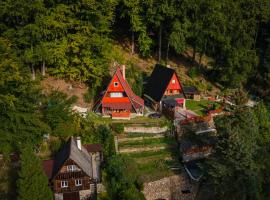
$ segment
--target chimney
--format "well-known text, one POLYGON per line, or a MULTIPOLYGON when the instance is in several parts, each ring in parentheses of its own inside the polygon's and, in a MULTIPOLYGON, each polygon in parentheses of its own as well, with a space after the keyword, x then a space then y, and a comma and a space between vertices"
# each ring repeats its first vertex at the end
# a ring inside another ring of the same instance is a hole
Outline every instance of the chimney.
POLYGON ((79 150, 81 150, 81 138, 80 137, 76 137, 76 143, 79 150))
POLYGON ((124 79, 126 79, 125 72, 125 70, 126 66, 124 65, 122 65, 122 74, 124 79))

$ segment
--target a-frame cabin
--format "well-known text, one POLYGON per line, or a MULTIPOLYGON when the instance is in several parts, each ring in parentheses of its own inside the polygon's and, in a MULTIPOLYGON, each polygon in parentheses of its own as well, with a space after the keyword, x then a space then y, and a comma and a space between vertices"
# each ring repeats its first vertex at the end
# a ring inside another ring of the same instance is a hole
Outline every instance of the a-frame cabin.
POLYGON ((144 98, 147 103, 155 110, 157 110, 162 111, 162 107, 165 105, 173 107, 177 105, 184 107, 185 107, 185 96, 183 88, 179 78, 175 70, 174 69, 157 64, 147 82, 144 93, 144 98))
POLYGON ((125 66, 123 65, 121 71, 120 67, 117 68, 101 100, 96 110, 99 110, 103 116, 110 116, 114 119, 130 119, 131 116, 142 115, 143 115, 144 107, 144 100, 135 94, 134 93, 131 88, 127 82, 125 78, 125 66))

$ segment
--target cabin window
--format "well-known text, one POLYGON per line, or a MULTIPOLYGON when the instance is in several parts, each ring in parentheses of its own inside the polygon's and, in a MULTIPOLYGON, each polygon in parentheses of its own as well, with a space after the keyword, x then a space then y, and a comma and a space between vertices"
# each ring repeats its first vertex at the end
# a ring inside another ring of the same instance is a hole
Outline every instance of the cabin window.
POLYGON ((61 188, 65 188, 68 187, 68 181, 61 181, 61 188))
POLYGON ((110 97, 114 98, 115 97, 123 97, 123 93, 121 92, 112 92, 111 94, 110 92, 110 97))
POLYGON ((71 172, 75 171, 79 171, 79 168, 75 165, 68 165, 67 167, 67 171, 71 172))
POLYGON ((174 78, 172 81, 172 84, 176 84, 174 83, 176 82, 174 78))
POLYGON ((119 83, 118 82, 114 82, 114 87, 118 87, 119 85, 119 83))
POLYGON ((82 180, 80 179, 76 179, 75 182, 76 187, 77 186, 81 186, 82 184, 82 180))

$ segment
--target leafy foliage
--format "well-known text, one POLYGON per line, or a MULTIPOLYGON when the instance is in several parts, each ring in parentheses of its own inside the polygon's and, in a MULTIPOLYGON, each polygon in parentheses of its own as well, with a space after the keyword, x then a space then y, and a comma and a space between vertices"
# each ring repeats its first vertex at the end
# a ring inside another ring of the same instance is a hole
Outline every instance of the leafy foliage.
POLYGON ((103 125, 99 125, 98 127, 91 126, 90 129, 86 129, 82 136, 85 143, 98 143, 102 144, 103 151, 105 160, 106 163, 106 160, 115 154, 114 137, 111 131, 107 126, 103 125))
POLYGON ((1 50, 0 55, 0 108, 0 116, 1 120, 0 127, 1 144, 0 151, 9 151, 12 149, 17 148, 26 142, 36 143, 41 140, 42 135, 49 132, 50 130, 46 123, 42 122, 42 114, 39 109, 39 104, 41 97, 37 83, 30 80, 28 74, 20 68, 20 63, 11 52, 10 44, 8 40, 1 38, 0 41, 1 50))
POLYGON ((269 113, 263 104, 259 104, 254 110, 243 108, 239 108, 235 110, 234 114, 226 117, 217 118, 216 123, 219 139, 213 155, 207 161, 204 166, 206 174, 205 179, 201 188, 201 192, 200 199, 268 199, 269 197, 268 189, 265 187, 269 182, 268 176, 265 175, 269 173, 269 168, 265 167, 269 163, 266 155, 269 153, 269 113))
POLYGON ((140 191, 142 188, 142 184, 139 179, 135 163, 130 159, 122 155, 116 155, 112 157, 111 157, 106 168, 107 180, 107 186, 110 199, 114 200, 115 199, 123 200, 127 199, 134 200, 145 200, 144 196, 140 191))

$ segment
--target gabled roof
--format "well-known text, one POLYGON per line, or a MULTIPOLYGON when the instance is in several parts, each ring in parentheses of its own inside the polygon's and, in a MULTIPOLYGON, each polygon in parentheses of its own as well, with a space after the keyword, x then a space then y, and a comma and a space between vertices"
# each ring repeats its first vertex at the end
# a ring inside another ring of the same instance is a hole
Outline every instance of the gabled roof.
MULTIPOLYGON (((173 75, 176 73, 175 70, 161 65, 157 63, 151 75, 148 80, 145 91, 145 95, 149 96, 152 99, 157 102, 161 101, 162 98, 173 75)), ((182 89, 181 83, 178 79, 181 87, 182 89)))
POLYGON ((193 86, 184 86, 183 89, 185 94, 199 94, 199 92, 197 88, 193 86))
POLYGON ((46 168, 45 173, 51 174, 51 178, 52 178, 59 172, 61 168, 68 159, 70 159, 74 161, 82 170, 84 172, 89 176, 92 177, 92 159, 88 152, 84 146, 81 147, 81 150, 78 148, 75 140, 72 136, 67 143, 64 146, 56 155, 56 157, 52 160, 54 161, 47 161, 43 162, 43 167, 45 170, 46 168))
POLYGON ((50 179, 53 177, 53 168, 54 160, 52 159, 48 160, 44 160, 42 163, 42 166, 45 173, 49 180, 50 179))
MULTIPOLYGON (((60 166, 61 169, 61 162, 65 163, 64 158, 62 161, 58 160, 58 162, 55 162, 55 161, 57 158, 53 159, 47 160, 43 160, 42 165, 44 171, 48 178, 49 179, 53 178, 56 172, 57 174, 57 170, 56 168, 60 166), (56 165, 57 163, 58 165, 58 166, 56 165)), ((100 144, 87 144, 83 145, 84 149, 89 153, 103 152, 102 151, 102 145, 100 144)), ((59 152, 58 156, 63 155, 65 155, 64 156, 66 160, 70 156, 66 156, 65 157, 66 153, 64 153, 69 151, 65 151, 70 147, 67 146, 71 145, 71 143, 69 143, 62 149, 61 153, 59 152)), ((73 146, 74 144, 74 143, 72 143, 73 146)), ((76 145, 76 141, 75 144, 76 145)), ((86 156, 88 156, 87 154, 86 156)), ((74 142, 74 139, 73 140, 74 142)))
MULTIPOLYGON (((129 99, 131 103, 133 108, 136 109, 141 107, 144 106, 144 100, 138 96, 134 93, 129 85, 125 79, 124 79, 120 68, 118 67, 116 70, 115 74, 112 77, 117 76, 118 79, 120 83, 124 89, 125 93, 126 91, 127 96, 129 99)), ((105 95, 106 95, 106 92, 105 92, 103 98, 102 96, 102 100, 105 95)), ((108 86, 110 85, 112 81, 111 81, 108 86)), ((107 89, 106 91, 109 89, 107 87, 107 89)))
POLYGON ((100 144, 86 144, 82 146, 86 147, 85 148, 89 153, 102 152, 102 145, 100 144))
POLYGON ((135 94, 125 79, 124 79, 120 68, 117 68, 115 75, 117 75, 119 80, 123 87, 128 97, 130 98, 131 102, 135 108, 138 108, 138 106, 143 106, 144 104, 144 100, 135 94))

